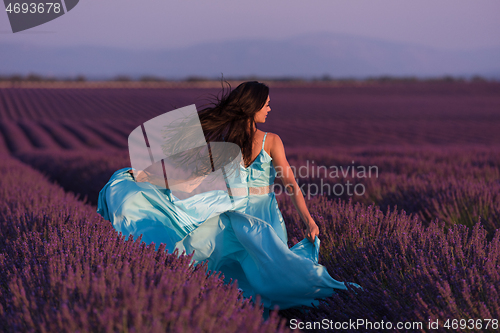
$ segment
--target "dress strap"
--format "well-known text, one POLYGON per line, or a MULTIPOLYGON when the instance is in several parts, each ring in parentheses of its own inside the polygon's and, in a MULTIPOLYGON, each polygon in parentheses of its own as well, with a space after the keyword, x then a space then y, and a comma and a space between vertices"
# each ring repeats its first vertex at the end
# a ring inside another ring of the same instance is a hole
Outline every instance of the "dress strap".
POLYGON ((262 149, 264 149, 264 145, 267 134, 267 131, 264 136, 262 145, 262 149))

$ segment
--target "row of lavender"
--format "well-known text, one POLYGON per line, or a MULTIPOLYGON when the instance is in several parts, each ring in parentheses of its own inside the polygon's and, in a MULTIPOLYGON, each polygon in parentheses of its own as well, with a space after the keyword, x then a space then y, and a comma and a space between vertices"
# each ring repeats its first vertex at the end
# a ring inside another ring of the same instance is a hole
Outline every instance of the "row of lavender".
MULTIPOLYGON (((338 200, 334 201, 319 196, 310 201, 310 209, 320 229, 321 244, 320 261, 334 278, 341 281, 353 281, 363 286, 366 292, 354 293, 342 292, 322 301, 318 308, 305 314, 295 309, 280 311, 281 315, 291 320, 297 318, 305 322, 320 322, 325 319, 343 322, 362 319, 361 323, 349 332, 370 331, 368 322, 375 324, 376 331, 406 332, 411 331, 429 332, 470 331, 497 332, 499 328, 500 308, 500 229, 489 243, 486 238, 486 232, 479 223, 471 229, 459 224, 451 226, 447 233, 439 221, 431 222, 427 228, 416 217, 412 218, 402 212, 388 210, 384 213, 375 206, 338 200), (439 329, 429 329, 429 323, 439 321, 439 329), (402 325, 399 330, 396 326, 398 322, 402 325)), ((283 197, 280 203, 287 223, 288 231, 293 243, 305 237, 303 229, 291 221, 298 221, 298 217, 288 197, 283 197)))
MULTIPOLYGON (((461 224, 472 227, 480 220, 487 232, 490 241, 496 229, 500 227, 500 148, 470 147, 413 147, 399 148, 383 147, 338 148, 329 150, 295 148, 286 150, 290 163, 295 170, 298 183, 309 198, 323 195, 332 199, 339 198, 346 200, 350 198, 355 202, 378 205, 382 211, 395 206, 409 214, 414 214, 427 225, 436 218, 445 223, 445 229, 454 224, 461 224)), ((96 205, 99 191, 116 170, 131 165, 126 151, 115 152, 95 151, 91 153, 73 152, 39 152, 15 154, 19 159, 44 172, 67 190, 86 198, 90 204, 96 205)), ((276 193, 281 189, 277 182, 276 193)))
MULTIPOLYGON (((1 260, 2 282, 2 325, 30 325, 50 331, 61 328, 68 331, 81 327, 93 329, 95 325, 116 325, 111 330, 127 325, 129 330, 154 327, 154 318, 160 317, 166 321, 157 325, 175 330, 184 325, 197 325, 202 328, 223 326, 229 329, 255 321, 260 326, 259 312, 251 307, 238 308, 236 291, 228 286, 224 287, 219 280, 205 277, 203 269, 191 271, 170 256, 155 252, 152 248, 119 238, 109 225, 96 214, 94 209, 83 205, 57 187, 49 185, 39 174, 7 159, 4 163, 2 185, 2 236, 4 240, 1 260), (172 303, 162 304, 160 296, 171 295, 172 303), (230 304, 230 321, 226 322, 227 315, 220 314, 230 304), (206 313, 217 316, 207 325, 208 317, 201 314, 206 313), (205 301, 223 303, 206 306, 205 301), (189 304, 176 298, 187 297, 189 304), (177 321, 178 312, 186 316, 177 321), (93 306, 103 311, 93 312, 93 306), (126 315, 119 311, 124 306, 126 315), (182 287, 183 292, 174 292, 182 287)), ((442 325, 446 319, 474 319, 475 328, 481 319, 482 331, 497 331, 496 324, 486 319, 500 319, 500 230, 489 240, 486 231, 479 222, 471 228, 458 224, 450 225, 447 232, 442 221, 433 221, 424 226, 417 215, 409 216, 404 212, 391 209, 382 212, 378 206, 317 196, 308 201, 311 213, 320 227, 322 243, 320 261, 335 279, 355 282, 366 288, 364 293, 341 292, 327 299, 318 308, 306 313, 296 310, 279 311, 282 317, 307 321, 362 319, 373 322, 422 322, 423 328, 416 331, 430 331, 427 326, 429 319, 441 321, 440 331, 446 332, 442 325)), ((91 164, 85 159, 76 160, 72 166, 79 165, 72 177, 75 182, 87 183, 108 167, 110 172, 127 165, 111 156, 95 156, 91 164)), ((304 238, 304 231, 293 205, 287 196, 281 195, 279 199, 292 245, 304 238)), ((53 167, 70 160, 54 155, 51 163, 45 162, 53 167)), ((278 324, 274 321, 263 328, 270 330, 278 324)), ((64 169, 61 164, 59 169, 47 169, 60 174, 64 169)), ((409 168, 394 164, 393 170, 409 168)), ((299 152, 291 152, 292 157, 299 156, 299 152)), ((248 326, 247 331, 261 329, 248 326)), ((38 156, 33 162, 44 160, 38 156)), ((473 329, 456 329, 465 332, 473 329)))
POLYGON ((427 225, 434 219, 438 219, 445 224, 445 228, 455 224, 461 224, 472 227, 480 220, 487 232, 490 241, 496 229, 500 227, 500 147, 462 146, 394 147, 390 146, 325 149, 290 149, 290 161, 296 170, 299 181, 308 195, 323 194, 330 198, 352 199, 356 202, 378 205, 382 211, 394 206, 416 216, 427 225))
MULTIPOLYGON (((40 86, 40 88, 0 88, 0 120, 39 119, 67 119, 80 120, 84 115, 92 119, 117 118, 142 118, 143 121, 172 109, 195 103, 200 107, 210 95, 219 93, 220 88, 156 88, 152 89, 122 88, 75 88, 57 89, 40 86)), ((393 99, 395 96, 408 97, 406 101, 424 103, 428 106, 437 103, 444 99, 450 106, 457 107, 463 102, 478 103, 473 99, 477 96, 491 98, 498 94, 500 84, 492 82, 472 83, 415 82, 408 84, 355 84, 323 86, 305 84, 276 87, 270 84, 273 103, 278 109, 281 105, 289 112, 295 113, 297 108, 304 110, 303 106, 309 105, 309 112, 326 112, 337 104, 354 111, 362 104, 369 102, 378 110, 382 110, 381 106, 373 104, 375 100, 384 104, 391 100, 396 103, 402 102, 400 98, 393 99), (315 104, 322 104, 323 107, 312 110, 315 104), (349 101, 348 105, 343 104, 347 98, 349 101), (296 102, 301 103, 293 107, 296 102)), ((432 113, 426 108, 419 113, 432 113)), ((483 101, 485 105, 490 103, 483 101)), ((463 106, 460 110, 466 110, 463 106)))
POLYGON ((127 148, 128 132, 123 129, 131 127, 129 120, 119 121, 102 120, 97 122, 86 119, 78 121, 62 119, 57 121, 49 120, 39 120, 35 121, 22 119, 24 120, 13 121, 5 120, 0 122, 0 152, 9 153, 17 153, 30 151, 45 150, 78 151, 89 149, 93 149, 122 150, 127 148))
MULTIPOLYGON (((398 144, 473 144, 496 145, 500 144, 500 113, 500 83, 421 83, 406 84, 371 84, 363 86, 335 86, 325 87, 309 86, 271 87, 272 111, 262 129, 280 134, 286 146, 344 146, 398 144)), ((62 89, 7 88, 0 91, 0 150, 16 153, 22 150, 56 148, 73 150, 83 148, 126 148, 128 134, 142 123, 174 109, 193 104, 199 109, 221 91, 217 89, 62 89)))
POLYGON ((41 173, 6 155, 0 155, 0 263, 0 332, 162 332, 169 331, 238 332, 247 330, 263 332, 288 332, 284 322, 273 314, 268 322, 263 322, 261 310, 242 298, 234 284, 225 285, 219 274, 207 275, 206 266, 189 266, 189 257, 157 251, 151 246, 121 236, 89 206, 84 204, 58 186, 50 183, 41 173))

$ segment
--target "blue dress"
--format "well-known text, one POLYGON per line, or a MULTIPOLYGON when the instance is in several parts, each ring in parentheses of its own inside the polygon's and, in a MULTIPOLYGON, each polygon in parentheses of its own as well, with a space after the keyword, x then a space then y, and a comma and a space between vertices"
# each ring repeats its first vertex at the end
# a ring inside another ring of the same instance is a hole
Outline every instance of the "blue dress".
MULTIPOLYGON (((169 253, 178 248, 179 253, 194 253, 193 262, 208 261, 208 268, 213 271, 221 271, 226 281, 236 280, 245 297, 260 295, 264 308, 273 309, 276 305, 283 309, 304 305, 318 305, 318 299, 328 297, 335 293, 334 289, 347 290, 346 283, 332 279, 325 267, 318 263, 320 240, 316 237, 314 244, 305 239, 288 249, 286 227, 274 193, 269 186, 274 183, 276 172, 271 158, 264 149, 266 132, 259 155, 247 169, 241 164, 238 175, 231 179, 230 193, 219 190, 209 191, 181 200, 172 195, 170 190, 146 183, 150 187, 138 186, 126 167, 115 172, 99 194, 97 212, 112 223, 115 229, 127 236, 131 234, 136 238, 142 234, 142 240, 147 243, 165 243, 169 253)), ((350 284, 361 289, 355 282, 350 284)))

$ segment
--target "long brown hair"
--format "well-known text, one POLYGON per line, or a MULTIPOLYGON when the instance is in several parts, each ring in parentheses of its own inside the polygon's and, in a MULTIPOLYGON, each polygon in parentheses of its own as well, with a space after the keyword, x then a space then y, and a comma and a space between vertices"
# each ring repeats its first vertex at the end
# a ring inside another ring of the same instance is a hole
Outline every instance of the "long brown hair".
POLYGON ((211 95, 215 98, 208 103, 196 114, 181 118, 174 122, 165 125, 163 131, 165 141, 161 146, 164 153, 168 158, 169 162, 179 169, 189 170, 193 176, 207 175, 222 167, 227 167, 229 162, 241 155, 245 165, 250 165, 252 154, 252 144, 254 137, 255 114, 263 108, 269 94, 269 87, 262 83, 255 81, 244 82, 232 91, 229 83, 225 81, 228 87, 226 90, 223 83, 220 95, 211 95), (205 140, 211 146, 201 145, 199 127, 201 125, 205 140), (224 141, 236 144, 234 145, 221 145, 216 143, 224 141), (205 158, 210 154, 210 159, 205 158))
POLYGON ((263 108, 269 95, 269 87, 266 85, 257 81, 249 81, 239 84, 233 91, 226 80, 228 87, 227 91, 222 83, 221 97, 214 96, 216 100, 208 104, 209 106, 202 109, 198 113, 202 128, 207 142, 222 141, 236 143, 241 149, 243 160, 246 165, 250 164, 252 156, 252 145, 255 133, 254 128, 255 122, 254 118, 255 114, 263 108))

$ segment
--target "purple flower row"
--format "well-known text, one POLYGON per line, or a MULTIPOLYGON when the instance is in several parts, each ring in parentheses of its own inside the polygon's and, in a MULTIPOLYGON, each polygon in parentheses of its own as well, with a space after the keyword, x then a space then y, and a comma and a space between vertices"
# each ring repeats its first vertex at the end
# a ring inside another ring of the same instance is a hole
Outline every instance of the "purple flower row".
POLYGON ((207 274, 206 265, 189 266, 190 257, 166 253, 163 246, 156 252, 154 246, 121 236, 90 206, 84 204, 55 184, 51 184, 44 175, 3 154, 0 163, 0 262, 0 326, 2 331, 17 332, 108 332, 125 331, 132 332, 205 331, 237 332, 242 331, 283 332, 289 331, 275 314, 265 323, 262 318, 262 310, 243 298, 234 284, 224 284, 221 274, 207 274))
MULTIPOLYGON (((376 206, 340 200, 330 200, 325 197, 315 197, 309 203, 310 210, 320 229, 321 248, 320 261, 335 279, 342 281, 351 281, 360 284, 367 291, 354 296, 341 292, 322 302, 319 308, 304 314, 296 310, 286 310, 279 313, 288 318, 300 318, 305 321, 320 320, 325 318, 339 320, 364 318, 373 321, 420 321, 427 323, 429 319, 438 319, 442 322, 448 318, 500 318, 500 230, 496 231, 492 241, 487 240, 487 232, 479 222, 471 228, 460 224, 451 225, 447 232, 442 221, 436 220, 425 227, 417 216, 410 217, 403 211, 387 209, 385 213, 376 206)), ((305 236, 302 224, 288 196, 282 195, 279 201, 288 229, 291 246, 305 236)))

